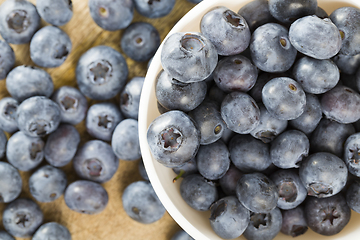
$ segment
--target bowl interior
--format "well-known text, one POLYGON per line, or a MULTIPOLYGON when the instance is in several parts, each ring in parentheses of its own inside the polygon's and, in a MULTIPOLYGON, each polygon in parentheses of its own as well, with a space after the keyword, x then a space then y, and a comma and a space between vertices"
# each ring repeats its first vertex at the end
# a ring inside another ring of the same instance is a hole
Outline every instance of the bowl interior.
MULTIPOLYGON (((160 114, 157 108, 157 103, 155 95, 155 78, 162 68, 160 58, 162 43, 153 59, 146 76, 141 96, 139 112, 139 132, 141 151, 147 173, 156 192, 165 207, 174 220, 187 232, 195 239, 208 240, 215 240, 222 239, 215 234, 210 226, 209 220, 210 212, 200 212, 193 209, 185 203, 180 194, 180 180, 175 183, 171 182, 176 175, 170 168, 164 167, 153 158, 149 149, 146 138, 147 129, 151 122, 160 114)), ((199 24, 202 17, 208 10, 216 6, 225 6, 236 12, 244 5, 251 1, 249 0, 204 0, 187 13, 174 27, 170 32, 168 36, 175 32, 200 32, 199 24)), ((360 228, 357 227, 360 222, 360 215, 352 211, 352 216, 349 224, 345 227, 341 233, 331 237, 322 236, 310 230, 305 234, 296 238, 297 240, 313 239, 357 239, 360 234, 360 228)), ((360 8, 360 2, 357 0, 318 0, 318 5, 324 9, 329 14, 334 10, 340 7, 347 6, 352 6, 360 8)), ((288 236, 280 233, 275 239, 281 240, 290 238, 288 236)), ((237 239, 245 239, 243 236, 237 239)))

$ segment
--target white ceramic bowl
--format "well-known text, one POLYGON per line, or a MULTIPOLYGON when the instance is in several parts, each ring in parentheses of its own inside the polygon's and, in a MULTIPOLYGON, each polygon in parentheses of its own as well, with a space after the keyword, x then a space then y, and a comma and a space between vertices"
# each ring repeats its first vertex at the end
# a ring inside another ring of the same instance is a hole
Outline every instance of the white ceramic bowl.
MULTIPOLYGON (((153 158, 149 149, 146 139, 147 129, 150 124, 156 117, 160 115, 157 108, 157 103, 155 95, 155 78, 162 68, 160 59, 162 44, 154 57, 147 73, 141 96, 139 112, 139 132, 141 151, 147 173, 154 188, 161 201, 174 220, 189 234, 194 238, 198 240, 216 240, 221 239, 215 234, 210 225, 209 220, 210 212, 200 212, 193 209, 185 203, 180 194, 179 188, 181 180, 174 183, 172 181, 176 174, 169 168, 164 167, 153 158)), ((168 35, 168 36, 175 32, 187 32, 191 31, 200 32, 199 26, 202 16, 210 9, 216 6, 225 6, 236 12, 244 5, 252 0, 204 0, 187 13, 173 28, 168 35)), ((360 239, 360 214, 352 211, 352 216, 349 224, 339 234, 329 237, 323 236, 313 232, 309 229, 305 234, 296 238, 298 240, 311 239, 324 240, 328 239, 351 240, 360 239)), ((360 0, 318 0, 318 5, 330 14, 334 9, 344 6, 354 6, 360 8, 360 0)), ((279 240, 292 238, 280 232, 275 239, 279 240)), ((243 236, 237 239, 245 239, 243 236)))

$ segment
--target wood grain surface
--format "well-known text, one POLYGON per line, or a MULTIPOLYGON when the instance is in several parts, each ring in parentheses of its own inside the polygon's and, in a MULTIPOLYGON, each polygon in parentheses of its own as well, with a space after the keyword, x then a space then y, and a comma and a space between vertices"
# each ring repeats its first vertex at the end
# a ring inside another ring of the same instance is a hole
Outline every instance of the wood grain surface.
MULTIPOLYGON (((138 171, 138 161, 128 162, 121 160, 118 170, 111 180, 103 184, 109 195, 109 202, 106 208, 102 213, 95 215, 87 215, 74 212, 67 208, 63 196, 51 203, 38 203, 44 214, 44 222, 54 221, 64 225, 70 230, 73 240, 168 240, 180 228, 167 212, 162 219, 152 224, 147 225, 138 223, 127 216, 122 207, 121 198, 124 189, 131 183, 142 179, 138 171)), ((129 69, 128 81, 135 76, 145 76, 147 63, 140 63, 127 58, 120 47, 120 41, 123 30, 111 32, 104 30, 97 26, 90 16, 87 4, 88 0, 73 0, 74 15, 70 22, 61 27, 71 38, 73 47, 71 52, 66 61, 59 68, 44 69, 51 74, 56 89, 63 85, 77 86, 75 75, 76 64, 81 55, 91 47, 99 45, 106 45, 114 48, 119 51, 125 56, 129 69)), ((157 19, 149 19, 142 16, 135 11, 133 22, 145 21, 152 24, 158 29, 162 41, 174 24, 195 5, 185 0, 176 0, 176 5, 168 16, 157 19)), ((20 45, 11 45, 16 55, 16 65, 34 65, 29 56, 29 43, 20 45)), ((32 198, 28 188, 28 180, 32 172, 20 172, 23 180, 23 190, 20 197, 32 198)), ((82 136, 80 145, 92 138, 86 133, 84 121, 75 126, 82 136)), ((77 179, 71 163, 62 168, 67 174, 69 184, 77 179)), ((0 80, 0 99, 9 95, 6 89, 5 80, 0 80)), ((6 204, 0 203, 0 212, 5 208, 6 204)), ((1 213, 0 215, 0 230, 3 229, 1 213)), ((118 104, 118 98, 110 100, 118 104)), ((42 20, 42 26, 49 25, 42 20)), ((96 102, 89 99, 89 105, 96 102)), ((36 0, 29 1, 36 4, 36 0)), ((0 0, 1 5, 5 0, 0 0)), ((42 165, 46 164, 45 160, 42 165)))

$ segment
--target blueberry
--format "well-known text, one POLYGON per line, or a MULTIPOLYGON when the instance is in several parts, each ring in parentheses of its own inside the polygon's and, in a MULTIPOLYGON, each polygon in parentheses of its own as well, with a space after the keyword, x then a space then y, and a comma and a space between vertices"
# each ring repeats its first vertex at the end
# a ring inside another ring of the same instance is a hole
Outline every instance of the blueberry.
POLYGON ((316 12, 318 6, 317 5, 317 0, 310 0, 306 1, 300 0, 269 0, 269 8, 271 15, 279 21, 283 23, 288 24, 293 22, 297 19, 308 15, 314 15, 316 12))
POLYGON ((65 202, 68 207, 72 210, 80 213, 87 214, 97 214, 103 211, 106 207, 108 203, 109 198, 106 190, 99 184, 91 181, 83 180, 79 180, 70 184, 66 189, 64 195, 65 202))
POLYGON ((236 191, 237 181, 242 177, 243 173, 237 168, 233 165, 230 165, 229 169, 228 170, 223 177, 219 179, 219 183, 222 190, 226 195, 230 196, 236 196, 236 191))
POLYGON ((287 77, 278 77, 280 78, 275 78, 266 83, 262 90, 262 99, 264 104, 266 108, 272 116, 281 120, 290 120, 295 119, 300 116, 304 112, 306 104, 306 97, 305 93, 301 87, 299 83, 292 79, 287 77))
POLYGON ((235 166, 242 171, 247 172, 262 171, 269 167, 271 163, 271 160, 269 152, 269 145, 248 135, 241 135, 237 134, 230 140, 229 145, 230 159, 235 166))
POLYGON ((75 171, 81 178, 101 183, 105 182, 110 180, 116 172, 118 168, 119 164, 119 160, 114 154, 110 145, 100 140, 89 140, 84 145, 79 148, 73 160, 73 166, 75 171))
POLYGON ((360 53, 359 40, 360 34, 359 36, 360 26, 360 10, 356 8, 352 7, 342 7, 337 9, 330 14, 330 19, 337 27, 339 29, 342 40, 342 44, 340 52, 341 54, 350 55, 355 55, 360 53))
POLYGON ((87 132, 92 136, 98 139, 105 141, 111 141, 112 135, 116 126, 124 119, 118 108, 115 104, 107 102, 103 102, 101 103, 97 103, 91 106, 88 110, 85 123, 87 132))
POLYGON ((158 18, 163 17, 169 14, 172 10, 174 6, 176 1, 174 0, 134 0, 134 5, 136 10, 142 15, 148 18, 158 18))
POLYGON ((143 159, 140 159, 138 163, 138 169, 141 176, 144 180, 149 181, 149 178, 146 171, 144 164, 143 159))
POLYGON ((131 161, 136 160, 141 158, 140 145, 139 141, 138 128, 138 121, 134 119, 125 119, 118 124, 115 129, 112 135, 111 144, 113 151, 118 158, 124 160, 131 161))
POLYGON ((221 115, 226 124, 228 128, 237 133, 241 134, 245 134, 249 133, 255 129, 258 125, 260 121, 260 110, 258 106, 252 98, 248 94, 240 92, 232 92, 226 96, 221 105, 221 115))
POLYGON ((129 0, 89 0, 88 5, 90 9, 90 14, 93 19, 97 25, 106 30, 110 31, 114 31, 125 28, 130 25, 133 18, 133 14, 134 8, 133 1, 129 0))
POLYGON ((356 73, 360 66, 360 54, 354 55, 344 55, 339 53, 331 59, 335 62, 335 63, 341 72, 347 74, 351 75, 356 73))
POLYGON ((158 221, 165 213, 165 209, 156 194, 150 182, 138 181, 132 183, 126 187, 122 195, 122 201, 123 207, 128 216, 134 220, 141 223, 149 224, 158 221))
POLYGON ((213 43, 219 55, 226 55, 224 56, 234 55, 238 54, 242 52, 249 46, 251 35, 249 27, 246 21, 242 16, 223 6, 213 8, 203 15, 200 23, 200 27, 201 33, 213 43))
POLYGON ((56 168, 48 165, 42 167, 37 170, 30 176, 29 181, 29 187, 31 195, 39 202, 51 202, 57 199, 64 193, 67 183, 66 174, 61 170, 56 168))
POLYGON ((40 17, 37 11, 35 6, 30 2, 25 0, 5 0, 0 6, 0 33, 6 42, 16 44, 20 44, 29 43, 34 34, 40 26, 40 17))
POLYGON ((5 155, 7 143, 7 138, 4 132, 0 129, 0 159, 4 157, 5 155))
POLYGON ((33 62, 40 67, 49 68, 59 67, 66 59, 70 53, 72 48, 72 43, 68 35, 64 31, 59 28, 52 26, 45 26, 35 33, 30 43, 30 56, 33 62))
POLYGON ((15 240, 15 238, 14 238, 9 234, 5 231, 0 231, 0 239, 5 240, 15 240))
POLYGON ((248 174, 244 174, 238 181, 236 189, 236 193, 237 197, 242 204, 248 209, 253 212, 258 213, 268 213, 272 211, 277 205, 279 197, 277 188, 275 184, 265 175, 261 173, 252 173, 248 174))
MULTIPOLYGON (((126 55, 132 59, 136 61, 143 62, 148 61, 154 55, 160 44, 160 37, 159 33, 155 27, 149 23, 143 22, 136 22, 128 26, 123 33, 121 40, 121 47, 126 55)), ((155 3, 158 1, 149 0, 155 3)))
POLYGON ((21 103, 17 109, 16 116, 18 128, 22 131, 27 135, 33 137, 41 137, 51 133, 56 130, 60 123, 61 118, 61 114, 59 105, 48 98, 39 96, 35 96, 27 99, 21 103))
POLYGON ((69 22, 73 15, 73 13, 72 0, 37 0, 36 3, 36 7, 38 12, 42 19, 43 19, 47 22, 55 26, 60 26, 64 25, 69 22))
POLYGON ((14 67, 15 63, 15 54, 13 50, 9 44, 4 41, 0 40, 0 79, 4 79, 13 67, 14 67))
POLYGON ((218 55, 215 46, 204 36, 201 33, 189 32, 187 33, 175 33, 169 36, 164 42, 161 54, 161 60, 164 70, 177 80, 185 83, 192 82, 196 82, 204 80, 210 76, 216 67, 218 60, 218 55))
POLYGON ((143 77, 134 77, 126 84, 124 88, 120 94, 120 109, 122 114, 127 118, 132 118, 137 120, 138 118, 139 107, 140 97, 141 92, 145 78, 143 77))
POLYGON ((58 223, 54 222, 48 222, 50 223, 43 224, 35 233, 32 238, 32 240, 48 240, 54 238, 58 240, 72 240, 71 235, 68 229, 64 226, 58 223))
POLYGON ((67 124, 63 124, 58 127, 58 129, 49 135, 46 142, 44 149, 44 156, 47 162, 53 166, 58 167, 62 167, 69 163, 74 157, 80 142, 80 135, 75 127, 67 124))
POLYGON ((288 130, 279 135, 271 144, 270 153, 271 160, 274 165, 280 168, 286 169, 291 168, 299 168, 300 164, 304 157, 307 157, 309 152, 310 144, 308 137, 302 132, 297 130, 288 130))
POLYGON ((305 92, 315 94, 321 94, 326 92, 336 86, 340 78, 340 73, 338 68, 334 62, 328 59, 324 60, 320 60, 311 58, 305 56, 296 62, 293 68, 293 72, 294 78, 302 87, 305 92))
POLYGON ((205 98, 207 91, 206 85, 205 81, 185 83, 179 81, 175 79, 170 75, 166 72, 162 70, 158 75, 156 80, 155 87, 155 91, 156 97, 159 103, 164 107, 171 110, 181 110, 187 112, 192 110, 196 108, 205 98))
POLYGON ((32 236, 33 234, 42 223, 43 221, 43 214, 41 210, 37 204, 33 201, 29 199, 19 198, 7 205, 4 210, 3 215, 3 219, 2 219, 5 230, 15 237, 23 238, 27 238, 32 236))
POLYGON ((327 18, 322 19, 314 15, 304 17, 297 20, 290 26, 289 33, 289 38, 293 46, 300 52, 304 54, 313 58, 320 59, 328 59, 336 55, 340 50, 342 42, 341 36, 338 28, 333 24, 331 20, 327 18))
POLYGON ((323 152, 319 152, 311 155, 303 161, 299 169, 299 175, 302 182, 306 188, 309 196, 314 196, 320 198, 325 198, 330 197, 340 192, 344 187, 346 183, 348 175, 348 171, 346 166, 343 160, 336 156, 330 153, 323 152))
POLYGON ((185 177, 182 181, 180 185, 180 193, 184 201, 191 207, 196 210, 201 211, 205 211, 209 210, 210 206, 218 199, 218 192, 216 187, 214 183, 206 179, 199 174, 193 174, 185 177))
POLYGON ((18 130, 16 118, 16 111, 19 105, 18 101, 13 98, 9 97, 5 97, 0 100, 0 129, 2 129, 7 132, 12 133, 18 130))
POLYGON ((238 91, 245 92, 249 91, 253 87, 256 82, 258 76, 258 72, 257 68, 253 65, 249 59, 241 55, 231 56, 222 58, 219 62, 217 66, 214 71, 213 76, 215 82, 219 88, 226 92, 238 91))
POLYGON ((288 30, 284 27, 278 24, 274 23, 267 23, 257 28, 253 33, 251 38, 250 47, 251 57, 254 64, 260 69, 267 72, 284 72, 290 69, 294 62, 296 57, 297 52, 290 42, 288 30))
MULTIPOLYGON (((18 197, 21 192, 22 188, 22 180, 20 175, 18 171, 14 167, 9 164, 5 162, 0 162, 0 203, 6 203, 10 202, 14 200, 18 197)), ((2 239, 1 236, 0 234, 0 239, 2 239)))
POLYGON ((192 237, 183 230, 180 230, 174 234, 170 240, 195 240, 192 237))
POLYGON ((288 210, 282 211, 282 215, 283 219, 281 231, 283 233, 290 236, 295 237, 299 236, 305 233, 308 229, 307 224, 305 218, 304 208, 302 206, 298 206, 298 207, 288 210))
POLYGON ((195 157, 191 159, 191 160, 180 166, 172 168, 175 173, 179 175, 178 176, 174 178, 174 181, 181 177, 185 177, 192 174, 198 173, 197 163, 195 157))
POLYGON ((251 240, 259 240, 257 239, 266 240, 270 240, 274 239, 276 235, 280 232, 282 225, 282 217, 281 212, 277 207, 268 213, 256 213, 250 212, 250 221, 248 226, 243 235, 246 239, 251 240))
POLYGON ((86 96, 92 99, 99 100, 106 100, 115 97, 125 85, 128 74, 128 66, 123 56, 119 52, 112 48, 107 46, 97 46, 90 49, 81 56, 76 67, 76 78, 80 91, 86 96))
POLYGON ((28 171, 35 168, 40 164, 43 159, 44 155, 43 149, 45 144, 41 138, 35 137, 30 137, 19 130, 10 137, 6 147, 6 155, 8 162, 18 169, 22 171, 28 171))
POLYGON ((307 198, 305 205, 305 218, 308 225, 313 231, 322 235, 330 236, 339 233, 346 225, 350 221, 351 212, 350 208, 347 206, 345 198, 340 194, 327 198, 319 198, 311 197, 307 198))
POLYGON ((287 169, 285 170, 279 170, 274 172, 270 175, 270 179, 274 182, 278 190, 279 197, 277 205, 278 208, 287 210, 292 209, 300 205, 305 199, 307 195, 307 191, 300 179, 298 172, 293 169, 287 169))
POLYGON ((200 145, 200 132, 190 117, 181 111, 174 110, 165 113, 156 118, 150 125, 147 132, 147 139, 151 153, 156 160, 167 167, 175 167, 180 166, 188 161, 195 156, 200 145))
POLYGON ((250 220, 250 211, 243 206, 238 200, 235 196, 228 196, 221 199, 212 204, 210 208, 211 213, 210 220, 210 224, 212 228, 219 237, 226 239, 231 239, 239 237, 244 232, 248 225, 250 220))
POLYGON ((42 69, 31 66, 22 65, 14 68, 8 75, 6 81, 6 87, 11 96, 18 101, 21 102, 26 99, 33 96, 43 96, 50 97, 53 92, 54 86, 51 76, 47 72, 42 69))
POLYGON ((349 187, 346 192, 346 201, 348 206, 353 210, 358 213, 360 213, 360 205, 358 200, 360 196, 360 182, 358 181, 354 181, 349 187))
POLYGON ((350 173, 358 177, 360 176, 360 168, 359 164, 360 156, 360 133, 354 133, 347 138, 344 144, 344 152, 343 159, 345 162, 347 166, 350 173))
POLYGON ((67 123, 75 125, 81 122, 85 118, 88 107, 87 99, 85 97, 78 89, 68 86, 62 86, 56 90, 52 96, 52 100, 57 103, 60 107, 61 113, 61 121, 67 123))

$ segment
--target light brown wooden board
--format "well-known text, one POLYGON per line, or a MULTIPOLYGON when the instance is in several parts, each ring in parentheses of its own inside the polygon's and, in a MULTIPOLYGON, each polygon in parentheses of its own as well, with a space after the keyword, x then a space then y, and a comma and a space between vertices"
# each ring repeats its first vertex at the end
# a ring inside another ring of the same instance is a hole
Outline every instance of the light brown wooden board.
MULTIPOLYGON (((180 228, 167 212, 162 219, 152 224, 147 225, 138 223, 127 216, 122 207, 121 198, 124 189, 131 183, 142 179, 138 172, 138 161, 128 162, 121 160, 118 171, 111 180, 103 184, 109 195, 109 202, 106 208, 102 213, 95 215, 87 215, 74 212, 67 208, 63 196, 51 203, 38 203, 44 214, 44 222, 55 221, 65 226, 70 230, 73 240, 168 240, 180 228)), ((71 38, 73 47, 71 52, 66 61, 59 68, 45 69, 51 74, 56 89, 63 85, 77 86, 75 75, 76 64, 81 55, 91 47, 99 45, 106 45, 114 48, 119 51, 125 56, 129 69, 128 81, 135 76, 145 76, 147 63, 136 62, 126 57, 120 47, 120 41, 123 30, 111 32, 103 30, 95 24, 90 15, 87 0, 73 0, 74 15, 69 23, 61 27, 71 38)), ((157 19, 149 19, 142 16, 135 11, 133 22, 145 21, 152 24, 158 29, 162 41, 174 24, 195 5, 185 0, 176 0, 176 5, 168 16, 157 19)), ((29 56, 29 44, 12 45, 16 55, 16 65, 34 65, 29 56)), ((21 172, 24 185, 20 197, 32 198, 28 188, 28 180, 32 172, 21 172)), ((69 184, 78 179, 70 163, 62 168, 67 174, 69 184)), ((84 121, 76 126, 82 137, 81 144, 92 138, 85 131, 84 121)), ((9 95, 6 89, 5 80, 0 80, 0 99, 9 95)), ((4 210, 5 204, 0 203, 0 213, 4 210)), ((0 229, 3 229, 2 218, 0 214, 0 229)), ((118 105, 118 97, 112 100, 118 105)), ((42 20, 42 26, 49 25, 42 20)), ((88 100, 90 105, 96 102, 88 100)), ((36 0, 29 1, 36 4, 36 0)), ((1 5, 5 0, 0 0, 1 5)), ((46 164, 45 160, 42 165, 46 164)))

